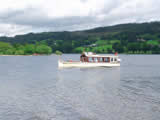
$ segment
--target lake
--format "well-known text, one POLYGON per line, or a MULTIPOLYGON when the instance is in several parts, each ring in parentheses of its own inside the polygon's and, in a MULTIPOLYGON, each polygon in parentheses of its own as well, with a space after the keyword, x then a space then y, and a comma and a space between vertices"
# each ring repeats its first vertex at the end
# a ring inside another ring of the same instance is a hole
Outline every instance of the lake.
MULTIPOLYGON (((122 60, 121 67, 109 68, 81 68, 59 69, 57 67, 58 56, 53 55, 49 56, 0 56, 0 120, 159 120, 160 118, 160 55, 120 55, 122 60)), ((64 59, 71 59, 79 60, 79 54, 65 54, 61 57, 64 59)))

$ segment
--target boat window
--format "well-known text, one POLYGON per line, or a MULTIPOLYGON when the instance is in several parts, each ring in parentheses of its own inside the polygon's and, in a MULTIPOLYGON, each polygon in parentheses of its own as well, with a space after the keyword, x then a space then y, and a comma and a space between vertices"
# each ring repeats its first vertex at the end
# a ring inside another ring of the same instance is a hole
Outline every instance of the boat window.
POLYGON ((111 58, 112 63, 113 62, 113 58, 111 58))
POLYGON ((99 58, 99 61, 102 62, 103 62, 103 58, 99 58))
POLYGON ((98 62, 98 58, 94 58, 94 61, 97 62, 98 62))
POLYGON ((93 60, 90 56, 88 59, 89 62, 93 62, 93 60))
POLYGON ((114 61, 117 61, 117 58, 114 58, 114 61))
POLYGON ((109 59, 108 58, 104 58, 105 63, 106 62, 109 62, 109 59))

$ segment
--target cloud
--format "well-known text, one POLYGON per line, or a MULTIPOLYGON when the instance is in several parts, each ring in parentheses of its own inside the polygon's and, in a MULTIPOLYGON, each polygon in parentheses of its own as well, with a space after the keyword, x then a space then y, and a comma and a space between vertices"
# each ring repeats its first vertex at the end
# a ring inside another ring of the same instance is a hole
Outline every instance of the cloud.
POLYGON ((160 10, 159 6, 158 6, 160 2, 155 0, 106 0, 66 0, 27 0, 14 0, 14 4, 12 0, 4 0, 0 5, 0 35, 4 35, 11 36, 18 34, 22 34, 30 32, 56 31, 62 31, 66 30, 70 31, 75 30, 87 29, 100 26, 105 26, 117 24, 121 23, 138 22, 145 22, 149 21, 160 20, 160 16, 158 11, 160 10))

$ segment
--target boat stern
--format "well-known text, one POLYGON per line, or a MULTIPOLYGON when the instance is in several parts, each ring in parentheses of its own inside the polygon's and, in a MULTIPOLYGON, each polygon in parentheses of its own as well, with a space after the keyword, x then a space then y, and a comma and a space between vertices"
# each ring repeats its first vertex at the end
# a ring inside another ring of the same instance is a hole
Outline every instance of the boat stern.
POLYGON ((63 67, 63 61, 62 60, 58 60, 58 66, 59 68, 63 67))

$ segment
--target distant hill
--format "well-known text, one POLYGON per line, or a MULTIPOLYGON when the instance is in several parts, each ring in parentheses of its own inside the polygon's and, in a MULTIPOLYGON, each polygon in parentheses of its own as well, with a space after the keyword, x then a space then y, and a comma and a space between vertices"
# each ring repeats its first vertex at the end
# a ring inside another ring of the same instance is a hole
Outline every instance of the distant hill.
POLYGON ((14 37, 0 37, 0 41, 4 42, 8 42, 12 44, 34 44, 37 42, 44 42, 50 46, 53 50, 53 52, 57 50, 67 53, 78 52, 82 52, 85 48, 87 52, 88 51, 93 51, 103 53, 111 53, 116 51, 124 53, 124 52, 131 53, 160 53, 160 22, 151 22, 149 23, 139 23, 123 24, 105 27, 94 28, 94 29, 78 31, 70 32, 65 31, 61 32, 49 32, 35 33, 31 33, 23 35, 18 35, 14 37))

